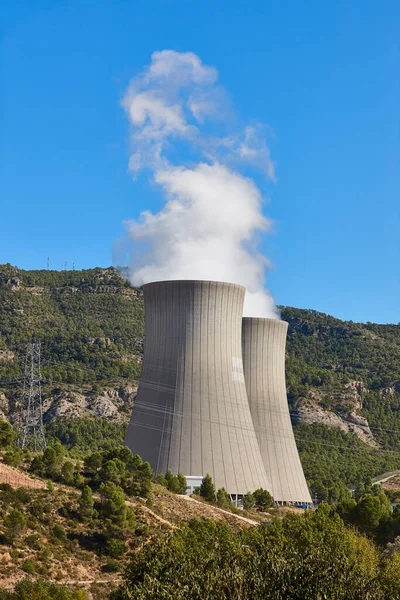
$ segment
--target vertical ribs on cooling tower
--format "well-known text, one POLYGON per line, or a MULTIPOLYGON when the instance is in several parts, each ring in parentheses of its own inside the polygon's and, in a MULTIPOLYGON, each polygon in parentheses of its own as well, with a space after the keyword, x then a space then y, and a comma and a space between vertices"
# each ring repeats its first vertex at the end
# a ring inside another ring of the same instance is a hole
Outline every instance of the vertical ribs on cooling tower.
POLYGON ((217 488, 224 487, 230 494, 243 494, 258 488, 270 489, 253 425, 248 402, 243 372, 241 341, 242 314, 245 290, 241 286, 228 283, 201 281, 165 281, 143 285, 145 312, 145 343, 142 375, 125 441, 132 451, 150 463, 155 473, 164 473, 169 469, 174 473, 182 472, 185 476, 204 476, 207 472, 211 475, 217 488))
POLYGON ((280 502, 312 502, 304 475, 294 437, 287 400, 285 378, 285 349, 288 324, 280 320, 256 318, 244 318, 242 329, 243 364, 248 398, 254 426, 264 464, 274 500, 280 502))

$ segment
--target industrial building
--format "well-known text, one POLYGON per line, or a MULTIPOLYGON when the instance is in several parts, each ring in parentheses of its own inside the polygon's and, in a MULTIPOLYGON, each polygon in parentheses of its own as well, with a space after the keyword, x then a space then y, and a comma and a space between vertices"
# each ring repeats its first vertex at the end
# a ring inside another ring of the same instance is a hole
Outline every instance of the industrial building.
POLYGON ((241 286, 229 283, 184 280, 149 283, 143 286, 145 313, 145 343, 142 374, 134 407, 125 440, 126 446, 150 463, 155 474, 164 473, 169 469, 175 474, 181 472, 190 479, 198 479, 208 473, 212 476, 216 488, 224 487, 230 495, 241 495, 259 488, 271 490, 273 486, 267 477, 249 407, 243 370, 241 339, 242 317, 245 289, 241 286))
POLYGON ((243 318, 242 343, 244 371, 248 400, 256 434, 267 475, 271 485, 269 490, 276 502, 312 503, 297 449, 291 422, 287 399, 285 377, 285 352, 288 323, 280 320, 257 318, 243 318))

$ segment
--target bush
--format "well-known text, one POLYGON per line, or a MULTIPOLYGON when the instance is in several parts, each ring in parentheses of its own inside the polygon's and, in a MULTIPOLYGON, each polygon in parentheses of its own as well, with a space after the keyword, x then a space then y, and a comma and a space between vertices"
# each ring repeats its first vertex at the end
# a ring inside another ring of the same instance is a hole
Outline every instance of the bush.
POLYGON ((0 420, 0 447, 4 448, 10 445, 13 441, 15 437, 15 432, 13 428, 8 421, 0 420))
MULTIPOLYGON (((9 593, 4 597, 4 600, 89 600, 87 594, 82 590, 71 591, 65 586, 45 581, 42 578, 36 581, 32 581, 29 579, 25 579, 16 584, 14 592, 9 593)), ((0 596, 1 600, 3 600, 3 597, 0 596)))
POLYGON ((23 512, 16 508, 12 510, 8 513, 4 519, 4 524, 7 536, 12 544, 17 538, 21 536, 26 526, 26 520, 25 516, 23 512))
POLYGON ((30 559, 28 559, 23 562, 22 567, 21 567, 23 571, 29 574, 33 574, 36 573, 37 569, 37 566, 35 561, 30 559))
POLYGON ((3 458, 3 462, 8 465, 15 467, 19 467, 23 465, 24 459, 24 455, 22 450, 18 449, 11 449, 13 450, 8 450, 5 454, 3 458))
POLYGON ((126 550, 126 545, 124 541, 119 539, 112 538, 107 541, 106 548, 106 554, 113 558, 118 558, 122 556, 126 550))
POLYGON ((102 566, 102 571, 111 573, 114 572, 119 572, 121 569, 121 565, 119 561, 111 558, 107 562, 107 563, 102 566))
POLYGON ((59 524, 57 524, 53 527, 52 534, 57 540, 65 540, 66 538, 66 534, 65 530, 63 526, 59 524))
POLYGON ((156 478, 155 481, 157 483, 167 488, 168 487, 168 483, 166 479, 162 473, 159 473, 156 478))
POLYGON ((37 534, 31 534, 25 538, 25 542, 31 549, 36 550, 40 550, 42 546, 40 536, 37 534))

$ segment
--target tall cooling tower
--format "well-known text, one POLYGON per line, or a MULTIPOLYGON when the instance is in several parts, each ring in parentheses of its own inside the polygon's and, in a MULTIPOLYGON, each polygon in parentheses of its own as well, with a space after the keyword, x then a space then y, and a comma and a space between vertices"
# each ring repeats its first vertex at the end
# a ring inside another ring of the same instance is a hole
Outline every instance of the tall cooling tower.
POLYGON ((142 375, 131 419, 125 439, 125 444, 151 464, 155 474, 164 473, 169 469, 174 473, 182 472, 186 476, 204 476, 207 472, 211 475, 217 488, 224 487, 230 494, 242 494, 260 487, 270 489, 255 433, 247 398, 243 372, 241 341, 242 312, 245 292, 243 287, 228 283, 201 281, 165 281, 143 285, 145 312, 145 343, 142 375))
POLYGON ((267 475, 271 485, 271 492, 275 501, 312 502, 304 475, 293 433, 287 400, 285 378, 285 351, 288 323, 279 320, 258 318, 243 318, 242 343, 244 372, 249 403, 254 425, 267 475))

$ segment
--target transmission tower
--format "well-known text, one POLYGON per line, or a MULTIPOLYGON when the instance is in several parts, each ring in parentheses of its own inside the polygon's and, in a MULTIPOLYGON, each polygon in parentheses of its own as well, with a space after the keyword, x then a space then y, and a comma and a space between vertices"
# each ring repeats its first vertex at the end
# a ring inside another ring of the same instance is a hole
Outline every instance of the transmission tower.
POLYGON ((43 422, 43 414, 41 390, 41 346, 40 342, 33 342, 28 347, 26 356, 23 398, 21 416, 22 424, 20 438, 20 445, 23 449, 29 447, 35 451, 46 448, 46 443, 43 422))

